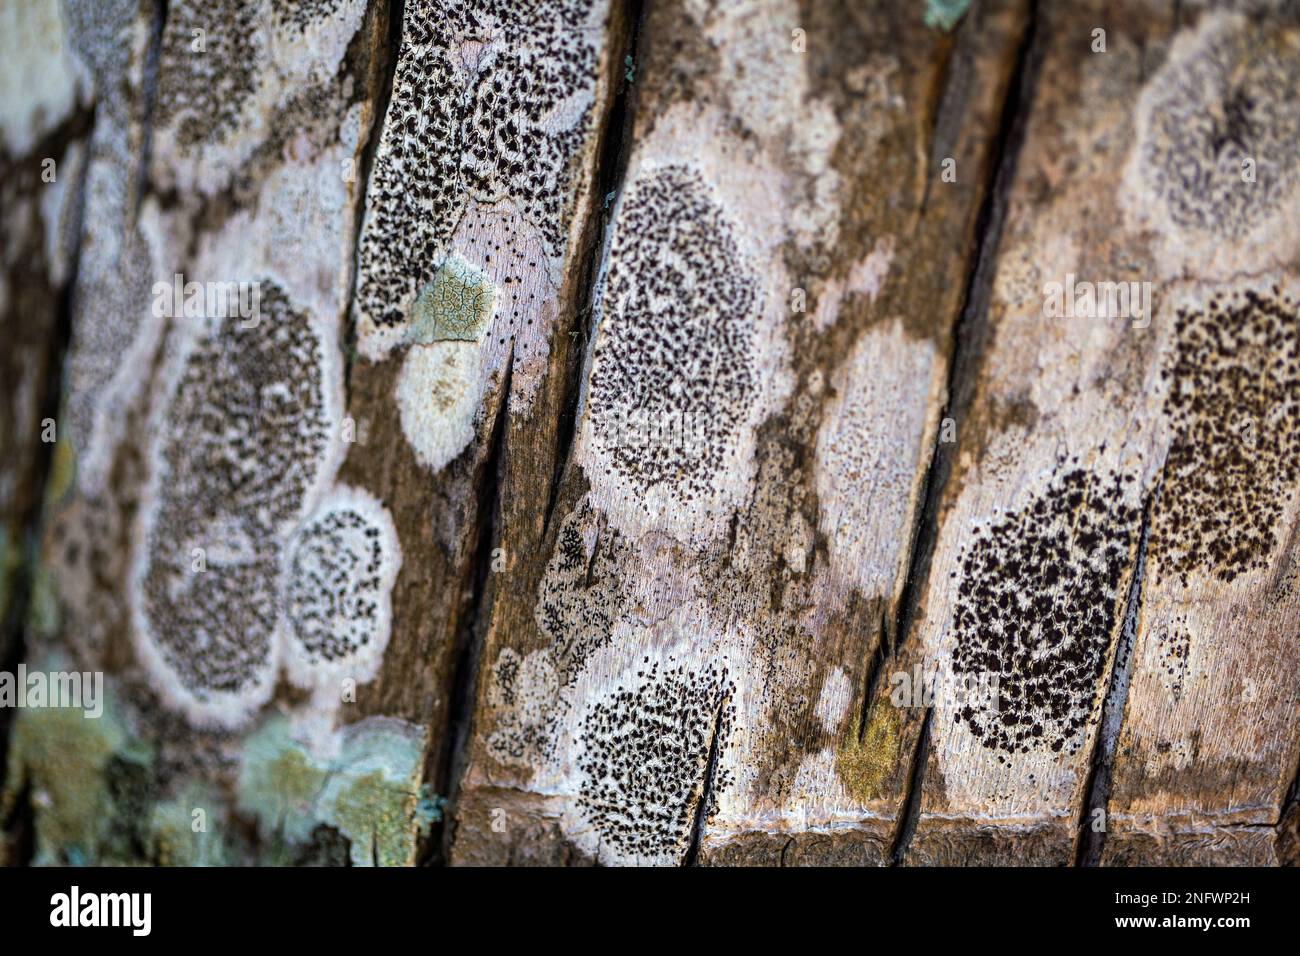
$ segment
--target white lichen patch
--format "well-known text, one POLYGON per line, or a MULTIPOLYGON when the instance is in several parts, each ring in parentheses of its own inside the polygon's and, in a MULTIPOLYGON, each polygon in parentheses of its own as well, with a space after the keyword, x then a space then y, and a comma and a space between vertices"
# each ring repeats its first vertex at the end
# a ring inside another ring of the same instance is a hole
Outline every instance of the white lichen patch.
POLYGON ((1221 12, 1205 15, 1196 29, 1175 37, 1164 64, 1143 90, 1135 117, 1136 139, 1125 170, 1123 203, 1130 227, 1155 232, 1157 260, 1162 275, 1193 274, 1203 278, 1224 277, 1289 262, 1300 246, 1300 219, 1295 212, 1300 189, 1300 115, 1300 29, 1221 12))
POLYGON ((534 651, 521 658, 512 648, 503 648, 490 671, 487 701, 497 714, 497 721, 486 742, 487 752, 500 763, 526 768, 538 765, 551 757, 557 744, 556 733, 561 706, 560 680, 548 648, 534 651))
POLYGON ((89 78, 70 43, 69 28, 60 0, 14 0, 0 5, 0 119, 0 150, 16 157, 26 154, 41 136, 50 131, 72 112, 78 101, 85 98, 89 78))
POLYGON ((391 591, 401 565, 400 545, 391 517, 380 501, 365 491, 340 485, 333 489, 289 541, 283 575, 283 604, 286 646, 285 667, 290 680, 301 687, 324 688, 337 696, 343 678, 365 683, 375 678, 391 632, 391 591))
POLYGON ((411 347, 405 358, 394 391, 404 436, 421 463, 435 473, 439 471, 462 452, 474 438, 476 418, 481 405, 480 348, 475 342, 443 341, 411 347))
POLYGON ((865 333, 832 378, 833 395, 826 403, 818 436, 815 478, 819 502, 819 527, 827 539, 833 571, 869 596, 891 594, 899 574, 899 563, 906 550, 899 545, 908 538, 912 501, 923 470, 920 459, 929 411, 928 398, 939 385, 940 369, 931 344, 909 338, 899 322, 865 333), (916 383, 931 380, 931 387, 917 390, 916 383))
POLYGON ((792 32, 801 26, 799 7, 793 0, 762 0, 745 4, 693 4, 688 7, 719 54, 718 87, 725 92, 731 113, 764 141, 772 155, 785 154, 790 169, 800 180, 788 197, 791 207, 786 227, 797 246, 805 252, 835 248, 839 234, 841 177, 830 163, 842 131, 830 101, 811 96, 806 57, 792 51, 792 32))
MULTIPOLYGON (((593 104, 607 4, 598 0, 550 0, 526 7, 509 0, 414 0, 406 5, 393 90, 367 194, 368 204, 358 255, 356 318, 359 352, 376 361, 404 339, 414 303, 453 249, 477 265, 507 257, 517 268, 494 278, 503 312, 513 285, 538 286, 536 272, 558 285, 560 267, 570 243, 572 210, 587 187, 582 157, 593 131, 593 104), (510 210, 493 229, 492 260, 467 254, 455 237, 462 220, 474 208, 499 204, 510 210)), ((535 327, 544 344, 551 317, 544 306, 555 298, 547 288, 531 302, 517 300, 521 316, 535 327)))
MULTIPOLYGON (((168 7, 159 66, 152 175, 163 188, 210 193, 229 185, 236 172, 269 142, 286 135, 289 126, 309 127, 315 117, 338 108, 331 92, 348 46, 360 26, 366 10, 365 0, 344 0, 293 9, 276 0, 173 0, 168 7)), ((336 166, 331 174, 342 180, 342 166, 336 166)))
POLYGON ((895 243, 892 236, 886 236, 876 240, 870 253, 853 264, 846 277, 829 280, 822 286, 812 316, 814 324, 819 332, 824 332, 834 324, 840 316, 842 306, 856 297, 864 298, 868 303, 874 303, 883 289, 893 259, 895 243))

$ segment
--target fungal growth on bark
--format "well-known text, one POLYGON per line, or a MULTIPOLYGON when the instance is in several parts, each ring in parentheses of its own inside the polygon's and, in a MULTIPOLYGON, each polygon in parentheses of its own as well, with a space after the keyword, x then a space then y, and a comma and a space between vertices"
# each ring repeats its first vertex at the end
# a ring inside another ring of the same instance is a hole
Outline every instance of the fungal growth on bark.
POLYGON ((299 33, 304 32, 308 26, 337 12, 343 0, 272 0, 272 7, 278 21, 293 25, 299 33))
MULTIPOLYGON (((693 671, 670 657, 662 664, 647 657, 631 678, 593 704, 582 721, 578 761, 582 782, 577 804, 587 820, 599 835, 602 853, 610 851, 619 862, 652 864, 678 861, 687 844, 703 793, 711 753, 725 750, 734 715, 733 687, 724 663, 693 671)), ((719 794, 730 782, 720 768, 712 793, 719 794)))
POLYGON ((668 166, 639 177, 623 200, 608 256, 609 267, 601 294, 600 334, 594 350, 589 396, 594 468, 619 496, 640 502, 645 512, 670 511, 681 517, 716 516, 727 504, 713 480, 733 463, 756 393, 753 345, 759 297, 756 279, 739 251, 731 223, 698 172, 684 166, 668 166))
POLYGON ((1300 160, 1296 150, 1300 129, 1300 33, 1230 15, 1209 16, 1194 38, 1175 43, 1169 59, 1144 92, 1139 113, 1139 143, 1135 157, 1144 181, 1162 202, 1168 220, 1185 230, 1207 234, 1221 240, 1237 241, 1266 220, 1282 212, 1282 201, 1299 186, 1300 160))
POLYGON ((217 319, 182 348, 175 380, 155 422, 151 483, 144 501, 134 589, 135 634, 143 660, 161 684, 166 698, 197 721, 229 725, 240 721, 268 696, 276 662, 279 569, 284 541, 316 499, 329 462, 337 417, 339 364, 332 340, 325 338, 306 313, 295 309, 277 283, 261 282, 261 319, 255 328, 242 328, 240 318, 217 319))
POLYGON ((1174 315, 1176 342, 1161 373, 1169 389, 1164 406, 1174 433, 1167 460, 1164 485, 1153 512, 1152 543, 1161 573, 1177 576, 1185 586, 1191 573, 1206 573, 1225 583, 1270 566, 1269 559, 1278 544, 1278 526, 1300 478, 1300 436, 1293 424, 1300 411, 1300 300, 1277 287, 1227 288, 1207 293, 1204 300, 1183 305, 1174 315))
POLYGON ((632 552, 617 531, 587 524, 594 511, 585 503, 567 518, 560 531, 556 547, 539 588, 535 617, 540 630, 553 641, 550 648, 563 686, 573 686, 591 653, 609 642, 626 597, 620 581, 621 565, 632 552), (592 533, 583 534, 589 526, 592 533))
POLYGON ((411 0, 406 6, 393 90, 368 191, 368 207, 360 243, 357 306, 358 329, 362 353, 376 359, 400 340, 414 298, 433 280, 463 215, 472 204, 498 204, 513 208, 515 225, 503 224, 498 241, 519 245, 533 235, 540 239, 543 258, 557 260, 567 244, 574 157, 589 133, 597 54, 593 17, 602 5, 586 0, 548 0, 527 5, 507 0, 411 0))
POLYGON ((1084 729, 1102 689, 1100 680, 1123 607, 1122 576, 1140 518, 1140 508, 1127 502, 1132 475, 1098 478, 1077 467, 1055 478, 1047 491, 1026 507, 979 531, 961 557, 961 583, 953 614, 956 643, 952 661, 954 672, 978 679, 996 676, 998 700, 981 700, 961 708, 954 715, 984 747, 1012 755, 1036 750, 1074 754, 1082 743, 1084 729))
POLYGON ((388 641, 391 625, 391 590, 401 564, 400 548, 390 515, 380 502, 362 490, 343 487, 334 490, 311 517, 296 532, 288 548, 284 599, 289 655, 287 665, 291 678, 300 684, 319 684, 325 676, 335 674, 365 681, 373 677, 388 641))

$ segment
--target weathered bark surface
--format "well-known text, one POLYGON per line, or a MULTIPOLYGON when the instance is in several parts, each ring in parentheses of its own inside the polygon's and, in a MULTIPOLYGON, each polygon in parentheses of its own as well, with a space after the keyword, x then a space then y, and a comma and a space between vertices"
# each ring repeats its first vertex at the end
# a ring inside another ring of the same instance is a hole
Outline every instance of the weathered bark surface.
POLYGON ((0 803, 8 862, 849 865, 1295 863, 1300 724, 1296 562, 1300 357, 1300 22, 1278 4, 1240 3, 1246 14, 1151 2, 940 2, 515 0, 39 0, 4 7, 0 316, 7 342, 0 405, 0 668, 105 673, 103 716, 35 707, 0 710, 7 751, 0 803), (1150 307, 1138 320, 1046 305, 1048 283, 1150 282, 1150 307), (256 290, 256 315, 214 311, 209 289, 256 290), (969 687, 996 674, 996 701, 969 687))

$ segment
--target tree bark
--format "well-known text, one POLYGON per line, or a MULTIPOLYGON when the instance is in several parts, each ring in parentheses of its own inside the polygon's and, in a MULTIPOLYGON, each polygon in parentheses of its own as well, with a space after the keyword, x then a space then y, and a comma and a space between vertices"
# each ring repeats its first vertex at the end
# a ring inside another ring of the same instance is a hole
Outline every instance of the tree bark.
POLYGON ((1145 2, 708 0, 303 0, 34 0, 3 11, 0 321, 8 335, 0 407, 0 671, 83 676, 86 708, 0 707, 2 859, 7 863, 853 865, 1295 863, 1300 852, 1296 415, 1300 410, 1300 19, 1263 0, 1242 13, 1145 2))

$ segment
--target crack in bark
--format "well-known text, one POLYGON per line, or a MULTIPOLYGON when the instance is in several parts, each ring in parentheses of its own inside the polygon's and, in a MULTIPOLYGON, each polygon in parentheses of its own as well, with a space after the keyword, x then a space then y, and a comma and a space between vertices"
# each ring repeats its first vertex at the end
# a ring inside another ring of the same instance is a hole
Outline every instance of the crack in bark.
MULTIPOLYGON (((386 6, 382 3, 371 9, 375 11, 383 10, 386 20, 375 25, 373 32, 376 36, 383 34, 385 42, 374 52, 383 59, 379 66, 370 65, 371 76, 377 72, 382 74, 377 86, 378 91, 374 106, 372 123, 362 153, 360 167, 357 172, 359 186, 355 200, 352 245, 352 255, 348 257, 348 267, 351 272, 348 283, 349 295, 343 311, 344 333, 341 338, 343 357, 344 408, 350 408, 352 393, 352 374, 356 356, 356 324, 352 317, 359 278, 358 255, 368 196, 368 188, 393 90, 403 28, 405 0, 389 0, 386 6)), ((367 11, 367 19, 381 14, 367 11)), ((359 33, 367 33, 367 28, 364 24, 359 33)))
MULTIPOLYGON (((974 232, 977 247, 958 319, 953 330, 953 350, 948 370, 947 397, 921 491, 923 506, 913 525, 907 572, 899 601, 891 651, 895 653, 914 624, 921 588, 928 579, 939 528, 939 503, 954 469, 956 445, 947 450, 941 439, 943 419, 952 418, 959 428, 973 399, 978 373, 989 338, 988 309, 1006 210, 1027 125, 1028 111, 1045 52, 1038 25, 1038 0, 1031 0, 1027 13, 1027 23, 1007 85, 1000 121, 988 166, 988 175, 974 232)), ((909 847, 919 811, 924 759, 928 751, 932 712, 927 712, 913 755, 908 787, 897 824, 891 862, 900 864, 909 847)), ((969 16, 962 29, 974 30, 977 26, 969 16)))
POLYGON ((566 471, 569 466, 578 428, 579 402, 596 332, 590 321, 596 293, 595 287, 611 224, 605 215, 605 198, 622 189, 632 143, 632 129, 635 112, 636 86, 624 77, 621 65, 629 55, 638 63, 645 2, 633 0, 626 7, 622 20, 610 24, 611 48, 617 43, 617 49, 611 56, 613 76, 620 77, 618 91, 604 117, 596 148, 597 164, 590 188, 590 200, 577 254, 583 258, 583 268, 576 287, 583 295, 576 311, 575 328, 562 331, 574 339, 567 361, 561 411, 556 430, 556 455, 543 518, 541 541, 547 541, 566 471))
POLYGON ((1099 866, 1104 846, 1108 808, 1116 750, 1131 679, 1148 548, 1152 505, 1159 493, 1159 481, 1144 503, 1136 560, 1127 597, 1121 633, 1112 664, 1107 691, 1102 708, 1088 776, 1076 826, 1077 832, 1076 866, 1099 866), (1103 812, 1103 826, 1101 830, 1090 827, 1089 822, 1099 809, 1103 812))
POLYGON ((472 591, 457 638, 443 745, 440 749, 441 765, 434 775, 426 773, 434 790, 447 793, 442 822, 430 836, 421 857, 423 864, 447 864, 455 828, 451 825, 458 804, 460 787, 467 757, 467 745, 473 724, 475 696, 486 630, 491 620, 491 603, 487 598, 493 551, 496 543, 501 504, 500 488, 504 457, 514 363, 512 352, 507 361, 500 401, 491 434, 489 455, 483 466, 483 484, 477 510, 479 517, 478 538, 471 563, 473 576, 472 591))
POLYGON ((710 809, 714 798, 714 792, 724 709, 728 705, 725 694, 719 701, 715 716, 709 754, 706 766, 701 795, 697 805, 691 833, 691 840, 681 865, 686 867, 697 866, 699 853, 702 845, 710 809))

